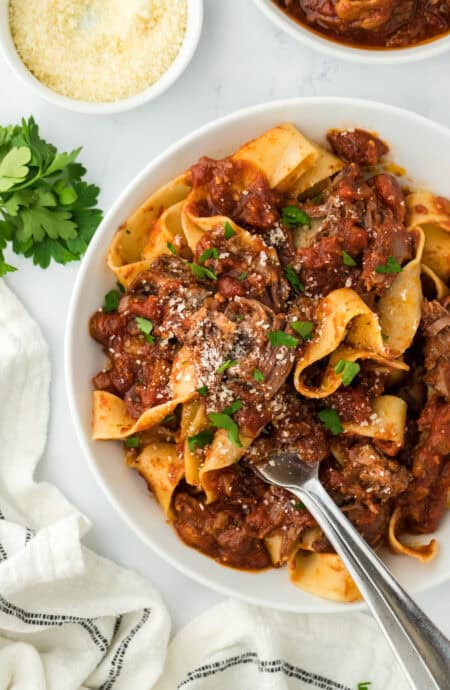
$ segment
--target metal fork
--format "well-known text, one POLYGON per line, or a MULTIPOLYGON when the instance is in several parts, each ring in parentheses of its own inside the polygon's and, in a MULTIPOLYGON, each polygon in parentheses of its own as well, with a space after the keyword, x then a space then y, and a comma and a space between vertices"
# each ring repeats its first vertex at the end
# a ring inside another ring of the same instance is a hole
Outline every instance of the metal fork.
POLYGON ((286 452, 273 455, 266 462, 252 466, 258 475, 270 483, 287 489, 300 499, 314 517, 348 569, 371 611, 381 627, 413 690, 450 690, 450 643, 402 588, 373 550, 365 541, 330 497, 318 479, 318 464, 303 462, 297 453, 286 452))

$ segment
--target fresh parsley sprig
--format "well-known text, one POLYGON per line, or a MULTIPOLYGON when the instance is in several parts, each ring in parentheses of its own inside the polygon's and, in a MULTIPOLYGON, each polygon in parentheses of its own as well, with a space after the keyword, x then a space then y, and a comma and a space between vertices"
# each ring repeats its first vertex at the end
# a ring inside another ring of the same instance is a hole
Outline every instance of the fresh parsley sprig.
POLYGON ((0 277, 16 269, 5 261, 3 251, 9 244, 15 253, 33 259, 34 264, 47 268, 51 260, 64 264, 81 258, 102 218, 102 212, 96 206, 99 188, 82 180, 86 172, 85 168, 76 161, 81 149, 76 149, 69 153, 58 153, 55 147, 42 139, 39 134, 39 127, 31 116, 16 126, 0 127, 0 277))

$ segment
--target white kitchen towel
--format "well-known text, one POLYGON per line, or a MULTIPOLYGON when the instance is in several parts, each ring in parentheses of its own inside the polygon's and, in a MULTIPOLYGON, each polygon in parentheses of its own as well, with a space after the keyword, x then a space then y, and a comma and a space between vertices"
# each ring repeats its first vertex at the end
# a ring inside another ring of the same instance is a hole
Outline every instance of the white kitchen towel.
POLYGON ((170 626, 168 614, 159 595, 147 581, 134 573, 126 571, 82 546, 81 539, 90 524, 63 496, 54 486, 34 480, 33 473, 45 447, 49 405, 48 401, 50 370, 47 346, 38 327, 6 285, 5 281, 0 281, 0 690, 77 690, 81 688, 108 690, 148 690, 159 676, 164 662, 170 626))
POLYGON ((184 628, 170 644, 164 674, 153 690, 411 690, 393 657, 375 622, 366 614, 302 615, 279 612, 231 601, 225 601, 210 609, 184 628))
POLYGON ((163 675, 157 683, 164 663, 169 632, 169 618, 157 592, 142 578, 100 557, 83 546, 81 540, 89 527, 88 521, 51 485, 33 480, 34 469, 45 448, 48 416, 48 392, 50 372, 47 348, 40 330, 1 279, 0 284, 0 690, 173 690, 359 690, 407 690, 407 685, 374 622, 366 615, 313 616, 278 613, 230 601, 224 602, 193 621, 172 641, 163 675))

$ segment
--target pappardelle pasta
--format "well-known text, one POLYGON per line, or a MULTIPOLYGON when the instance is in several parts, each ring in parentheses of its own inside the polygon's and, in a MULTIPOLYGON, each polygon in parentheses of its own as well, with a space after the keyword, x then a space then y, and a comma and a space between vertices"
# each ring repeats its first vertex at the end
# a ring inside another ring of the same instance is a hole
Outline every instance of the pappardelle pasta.
POLYGON ((438 552, 435 538, 420 543, 412 535, 434 532, 445 511, 450 483, 450 352, 450 300, 447 286, 450 276, 450 201, 424 190, 405 191, 383 160, 389 149, 376 135, 359 129, 328 131, 326 147, 309 140, 293 124, 285 123, 268 130, 222 161, 203 157, 188 170, 157 191, 116 231, 107 261, 118 282, 90 321, 91 336, 103 346, 108 362, 93 380, 93 439, 122 441, 127 464, 140 473, 183 541, 227 566, 252 570, 287 565, 293 583, 306 591, 340 601, 355 601, 361 595, 312 516, 289 492, 264 483, 251 468, 279 449, 296 450, 306 462, 320 462, 320 480, 365 539, 375 548, 386 543, 394 552, 427 562, 438 552))

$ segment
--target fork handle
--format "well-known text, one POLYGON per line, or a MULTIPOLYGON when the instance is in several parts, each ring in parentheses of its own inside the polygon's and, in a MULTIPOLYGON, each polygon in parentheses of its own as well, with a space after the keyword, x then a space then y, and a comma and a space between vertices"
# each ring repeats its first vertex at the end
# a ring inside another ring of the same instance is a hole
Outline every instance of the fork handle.
POLYGON ((318 479, 312 478, 303 483, 302 488, 293 486, 289 489, 301 499, 306 507, 316 519, 336 551, 342 559, 368 605, 384 632, 392 648, 412 687, 416 690, 450 690, 450 643, 401 587, 372 549, 367 544, 350 522, 330 497, 318 479))

